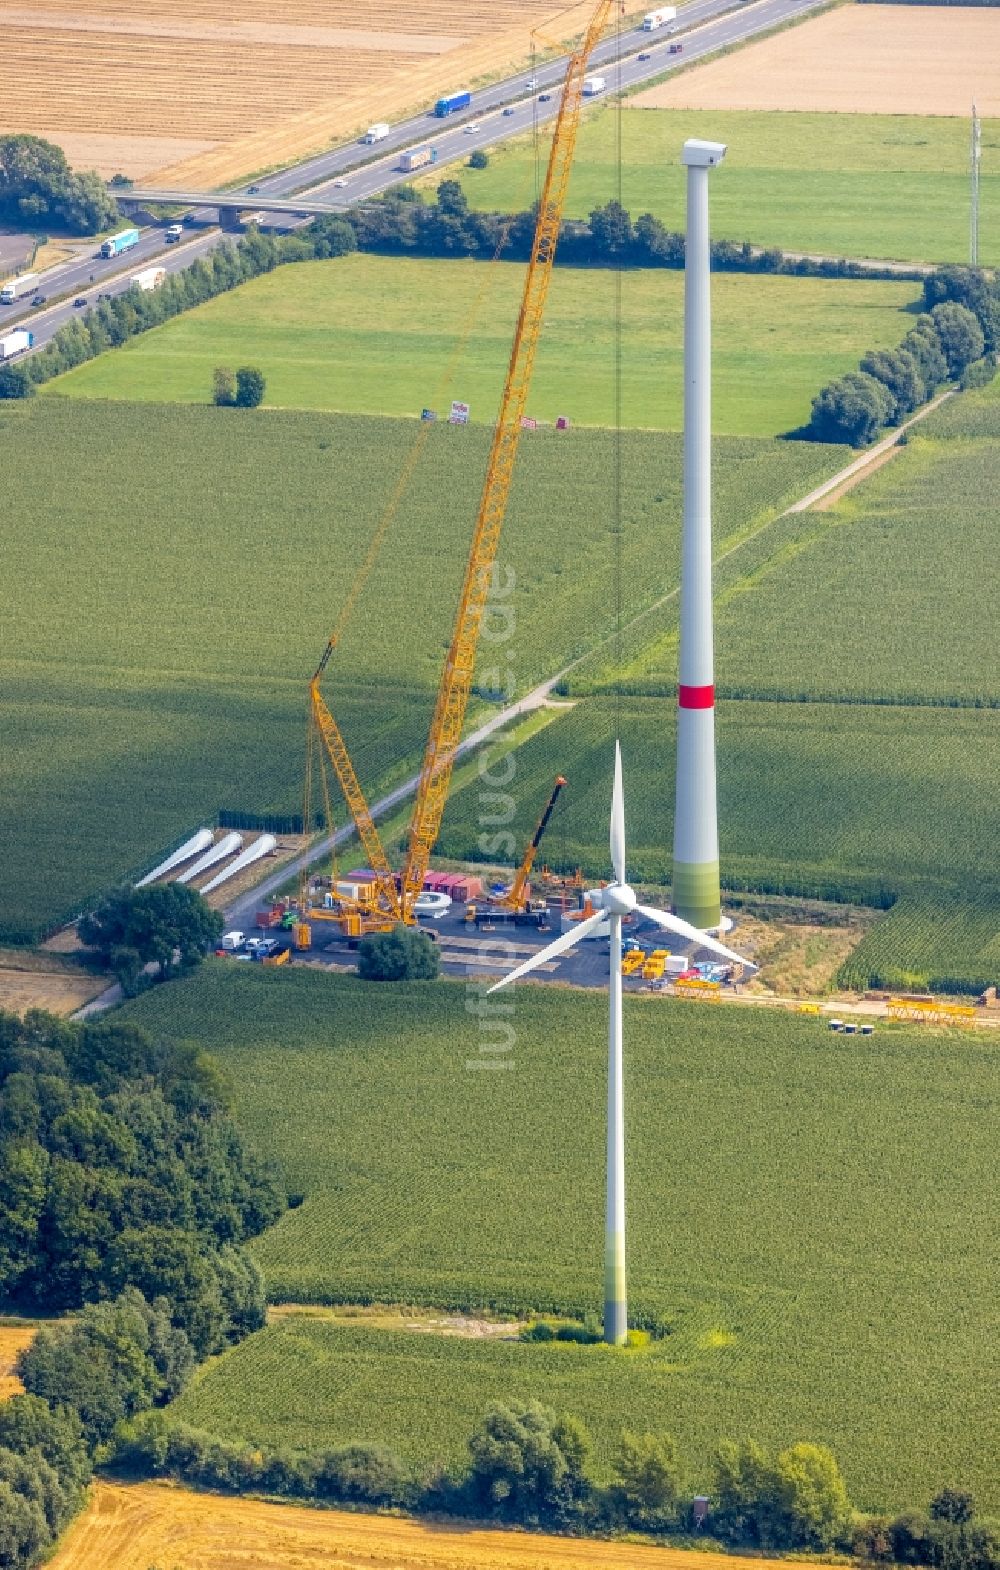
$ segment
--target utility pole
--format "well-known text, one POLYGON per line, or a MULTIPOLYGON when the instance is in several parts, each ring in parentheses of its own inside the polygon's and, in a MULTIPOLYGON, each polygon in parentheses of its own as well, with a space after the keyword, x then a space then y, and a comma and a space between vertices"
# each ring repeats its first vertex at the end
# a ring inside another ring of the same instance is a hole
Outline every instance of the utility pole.
POLYGON ((981 125, 975 103, 972 104, 971 160, 970 165, 971 187, 970 222, 970 266, 978 267, 979 196, 979 183, 981 152, 981 125))

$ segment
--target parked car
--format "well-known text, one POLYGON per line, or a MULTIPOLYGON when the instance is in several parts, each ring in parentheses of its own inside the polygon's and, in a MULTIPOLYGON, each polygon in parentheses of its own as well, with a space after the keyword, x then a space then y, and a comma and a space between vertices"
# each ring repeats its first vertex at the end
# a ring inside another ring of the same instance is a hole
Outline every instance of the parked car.
POLYGON ((34 307, 45 305, 47 297, 41 294, 37 294, 32 299, 30 304, 34 307))
POLYGON ((260 960, 271 958, 281 950, 282 945, 277 939, 271 938, 258 940, 256 948, 254 953, 254 957, 260 960))
POLYGON ((75 298, 73 302, 74 308, 79 308, 84 306, 88 303, 86 297, 80 296, 75 298))

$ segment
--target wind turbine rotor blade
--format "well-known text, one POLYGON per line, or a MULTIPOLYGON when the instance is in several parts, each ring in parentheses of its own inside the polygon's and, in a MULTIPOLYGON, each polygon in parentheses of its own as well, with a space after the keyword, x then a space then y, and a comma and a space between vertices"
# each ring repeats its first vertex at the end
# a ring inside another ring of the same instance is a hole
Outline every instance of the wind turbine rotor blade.
POLYGON ((563 934, 519 966, 488 989, 488 995, 530 973, 542 964, 564 953, 585 937, 607 918, 604 912, 598 911, 567 932, 563 934))
POLYGON ((625 825, 620 745, 616 739, 614 778, 610 832, 610 845, 612 865, 617 883, 624 884, 626 880, 625 871, 625 825))
POLYGON ((636 905, 636 911, 663 928, 696 943, 716 955, 752 969, 758 968, 752 962, 719 942, 698 928, 673 915, 642 905, 636 905))

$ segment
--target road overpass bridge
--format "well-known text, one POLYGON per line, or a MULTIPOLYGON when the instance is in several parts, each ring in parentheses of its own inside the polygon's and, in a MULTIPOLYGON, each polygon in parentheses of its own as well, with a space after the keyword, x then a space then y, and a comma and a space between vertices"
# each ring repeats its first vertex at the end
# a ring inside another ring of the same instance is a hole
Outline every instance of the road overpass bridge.
POLYGON ((243 214, 259 212, 269 215, 288 215, 298 217, 308 217, 343 213, 345 205, 323 197, 311 197, 307 194, 290 197, 274 197, 262 192, 210 192, 182 189, 166 189, 133 185, 127 189, 109 187, 109 194, 114 196, 124 214, 138 208, 162 206, 217 209, 221 227, 237 227, 243 214))

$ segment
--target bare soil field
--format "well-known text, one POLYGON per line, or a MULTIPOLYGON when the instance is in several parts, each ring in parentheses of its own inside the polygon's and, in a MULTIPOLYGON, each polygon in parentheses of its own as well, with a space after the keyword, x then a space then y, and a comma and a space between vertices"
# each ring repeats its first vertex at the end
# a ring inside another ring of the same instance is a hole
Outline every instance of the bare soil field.
POLYGON ((528 57, 531 26, 546 23, 562 38, 582 29, 590 4, 576 5, 553 21, 553 0, 470 0, 461 7, 439 0, 418 7, 406 0, 349 4, 347 0, 288 0, 277 19, 271 0, 247 0, 238 17, 218 0, 151 0, 139 14, 129 0, 43 0, 29 10, 0 2, 0 30, 4 34, 5 90, 0 108, 0 132, 30 132, 60 142, 75 163, 135 177, 156 173, 159 184, 220 185, 314 152, 380 118, 390 118, 528 57))
POLYGON ((199 1494, 154 1484, 126 1486, 97 1482, 86 1512, 71 1526, 49 1565, 50 1570, 146 1570, 155 1563, 182 1570, 355 1570, 361 1566, 385 1570, 759 1570, 760 1561, 723 1555, 529 1534, 424 1524, 410 1520, 199 1494))
POLYGON ((0 1322, 0 1402, 24 1391, 21 1382, 13 1372, 14 1364, 18 1354, 29 1345, 34 1337, 36 1326, 29 1324, 13 1324, 0 1322))
POLYGON ((108 980, 52 953, 26 949, 22 950, 3 948, 0 952, 0 1010, 22 1014, 32 1008, 41 1008, 65 1018, 105 989, 108 980))
POLYGON ((629 100, 636 107, 810 111, 968 116, 973 98, 982 116, 1000 115, 1000 76, 994 63, 1000 58, 1000 11, 971 7, 949 8, 946 14, 932 7, 858 4, 843 6, 700 67, 682 73, 629 100))

